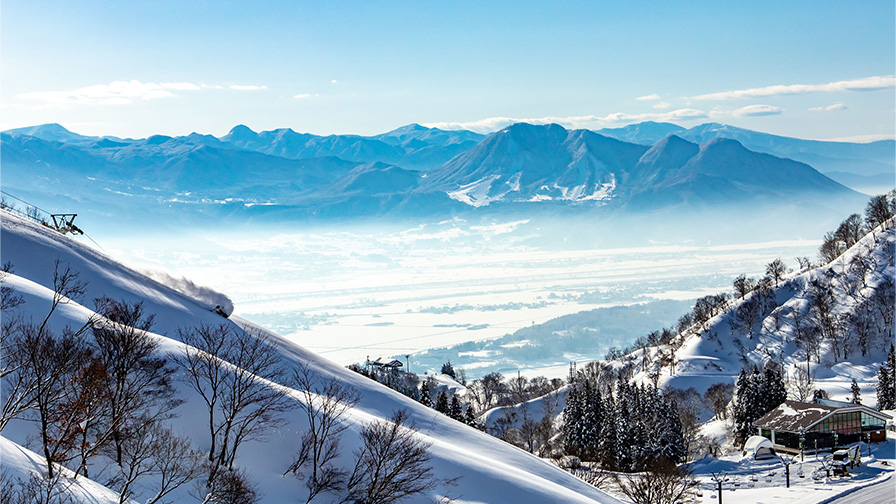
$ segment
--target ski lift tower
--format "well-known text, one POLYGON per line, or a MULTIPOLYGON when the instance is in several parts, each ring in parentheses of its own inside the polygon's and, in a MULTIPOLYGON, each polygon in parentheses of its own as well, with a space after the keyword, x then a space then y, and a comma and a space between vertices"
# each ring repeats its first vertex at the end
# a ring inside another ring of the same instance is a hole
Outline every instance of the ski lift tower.
POLYGON ((51 214, 50 216, 52 220, 54 229, 62 234, 66 234, 70 233, 74 234, 83 235, 83 231, 74 224, 74 220, 77 216, 77 214, 51 214))

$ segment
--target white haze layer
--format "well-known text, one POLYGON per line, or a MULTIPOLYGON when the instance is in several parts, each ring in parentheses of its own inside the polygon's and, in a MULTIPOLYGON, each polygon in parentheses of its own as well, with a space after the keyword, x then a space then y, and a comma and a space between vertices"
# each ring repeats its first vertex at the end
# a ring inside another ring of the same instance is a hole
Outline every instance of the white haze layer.
MULTIPOLYGON (((819 241, 810 238, 741 243, 735 240, 695 242, 686 238, 651 240, 646 237, 623 241, 607 232, 518 220, 476 224, 456 219, 431 224, 374 228, 340 226, 327 228, 247 230, 221 233, 197 232, 184 236, 147 239, 144 247, 134 240, 106 238, 102 244, 112 255, 143 269, 164 269, 192 281, 168 279, 162 281, 206 301, 212 307, 230 299, 216 292, 226 292, 233 300, 233 312, 291 338, 299 344, 341 364, 394 356, 406 361, 405 355, 466 342, 495 339, 564 315, 597 308, 647 302, 660 299, 687 300, 729 289, 737 274, 762 275, 765 265, 778 256, 796 266, 795 256, 814 256, 819 241)), ((473 376, 513 366, 531 373, 564 374, 563 361, 501 363, 493 352, 470 369, 473 376)), ((639 335, 635 334, 611 341, 596 337, 595 344, 561 358, 579 361, 602 358, 609 346, 627 344, 639 335)), ((438 354, 429 353, 426 360, 409 359, 413 371, 434 370, 438 354)))

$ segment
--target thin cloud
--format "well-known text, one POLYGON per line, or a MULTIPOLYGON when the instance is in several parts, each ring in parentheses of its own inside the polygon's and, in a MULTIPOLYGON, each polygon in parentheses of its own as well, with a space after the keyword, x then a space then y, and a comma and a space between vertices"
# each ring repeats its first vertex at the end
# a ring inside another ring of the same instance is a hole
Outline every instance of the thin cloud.
POLYGON ((751 106, 742 107, 731 112, 731 115, 738 117, 757 117, 764 116, 779 115, 783 113, 783 109, 769 105, 749 105, 751 106))
POLYGON ((487 133, 497 131, 515 123, 522 122, 533 124, 559 124, 567 128, 582 129, 600 128, 610 126, 647 121, 670 122, 698 119, 708 117, 703 111, 694 109, 679 109, 668 112, 635 114, 617 113, 602 116, 591 115, 581 116, 528 118, 494 117, 476 121, 427 123, 423 126, 449 130, 468 130, 480 133, 487 133))
POLYGON ((845 110, 849 108, 843 103, 836 103, 831 105, 823 107, 814 107, 807 109, 810 111, 828 111, 845 110))
POLYGON ((822 84, 810 84, 776 85, 763 87, 706 94, 696 96, 689 98, 696 100, 728 100, 811 93, 816 92, 871 91, 896 87, 896 78, 892 76, 876 76, 859 79, 833 82, 822 84))
POLYGON ((297 94, 293 96, 293 98, 298 99, 305 99, 319 96, 319 94, 301 93, 302 94, 297 94))
POLYGON ((145 83, 135 80, 129 81, 115 81, 109 84, 102 84, 89 86, 67 91, 46 91, 25 93, 18 95, 19 99, 41 102, 48 107, 62 107, 76 105, 122 105, 131 103, 138 100, 150 100, 175 96, 175 91, 193 91, 201 89, 199 85, 185 82, 151 83, 145 83))
POLYGON ((672 104, 667 102, 660 102, 658 103, 653 105, 652 108, 659 110, 664 110, 668 109, 672 107, 672 104))
POLYGON ((654 93, 649 95, 642 96, 635 98, 636 100, 641 101, 653 101, 660 100, 660 96, 658 94, 654 93))
POLYGON ((251 91, 260 90, 264 90, 268 87, 264 85, 237 85, 235 84, 230 86, 229 85, 230 89, 237 90, 251 91))

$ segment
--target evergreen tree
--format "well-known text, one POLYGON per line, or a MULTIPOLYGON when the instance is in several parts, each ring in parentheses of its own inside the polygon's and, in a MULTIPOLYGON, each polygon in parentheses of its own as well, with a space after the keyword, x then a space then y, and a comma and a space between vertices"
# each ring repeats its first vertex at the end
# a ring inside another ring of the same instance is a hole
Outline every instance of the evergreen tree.
POLYGON ((423 405, 431 408, 435 406, 432 400, 430 387, 428 380, 425 380, 421 386, 420 395, 420 401, 423 405))
POLYGON ((456 378, 456 374, 454 369, 452 365, 449 359, 449 361, 443 364, 441 368, 441 373, 445 375, 449 376, 452 378, 456 378))
POLYGON ((567 401, 563 411, 563 425, 561 430, 563 445, 565 452, 571 455, 579 456, 582 448, 580 441, 581 437, 583 410, 579 393, 579 387, 577 383, 573 382, 570 386, 567 397, 567 401))
POLYGON ((621 379, 617 384, 616 399, 615 424, 616 436, 616 468, 625 471, 630 471, 634 465, 639 455, 636 440, 635 424, 631 406, 633 405, 631 386, 621 379))
POLYGON ((452 398, 449 410, 449 416, 453 419, 459 421, 463 421, 463 410, 458 399, 456 393, 452 398))
POLYGON ((676 404, 672 398, 668 397, 658 401, 659 408, 657 418, 657 423, 652 431, 655 435, 652 451, 654 461, 664 458, 676 464, 684 461, 687 455, 687 450, 681 422, 676 404))
POLYGON ((618 467, 618 445, 617 441, 618 437, 617 428, 618 422, 616 416, 616 403, 612 393, 608 392, 603 398, 603 404, 605 421, 602 426, 599 443, 599 457, 603 466, 610 468, 614 468, 618 467))
POLYGON ((467 425, 479 429, 479 425, 474 414, 472 406, 467 405, 464 411, 463 422, 467 425))
POLYGON ((583 384, 583 390, 581 395, 582 403, 582 418, 581 435, 582 457, 588 460, 597 460, 599 448, 601 427, 603 423, 603 410, 600 397, 600 391, 594 386, 587 379, 583 384))
POLYGON ((877 410, 885 410, 896 409, 896 350, 891 342, 891 346, 886 359, 879 370, 877 392, 877 410))
POLYGON ((759 417, 756 412, 761 408, 761 400, 760 393, 758 389, 758 371, 754 367, 751 372, 743 368, 735 382, 735 402, 733 415, 734 419, 735 442, 740 445, 750 436, 753 431, 752 422, 759 417))
POLYGON ((754 420, 764 415, 770 411, 776 408, 785 401, 787 397, 786 386, 779 366, 770 364, 765 367, 759 389, 759 394, 762 399, 758 415, 754 420))
POLYGON ((441 413, 446 415, 450 415, 450 409, 448 401, 447 395, 444 390, 441 390, 438 395, 435 407, 436 410, 441 413))
POLYGON ((850 402, 856 405, 862 405, 861 400, 860 387, 854 377, 851 382, 851 394, 852 396, 850 402))

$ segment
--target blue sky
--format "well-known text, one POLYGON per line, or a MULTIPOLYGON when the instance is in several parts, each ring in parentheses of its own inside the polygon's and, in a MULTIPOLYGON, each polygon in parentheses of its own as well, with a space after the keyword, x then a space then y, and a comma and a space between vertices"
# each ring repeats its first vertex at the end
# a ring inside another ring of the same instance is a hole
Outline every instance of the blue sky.
POLYGON ((845 3, 821 1, 730 2, 708 1, 650 2, 584 1, 369 2, 333 1, 206 2, 202 1, 90 2, 5 0, 0 11, 0 129, 57 121, 78 133, 141 137, 155 133, 184 134, 193 131, 221 135, 240 122, 257 130, 290 127, 300 132, 377 134, 412 122, 490 132, 518 119, 597 129, 647 120, 665 120, 687 126, 713 121, 784 135, 819 139, 892 137, 894 133, 896 44, 893 0, 845 3))

